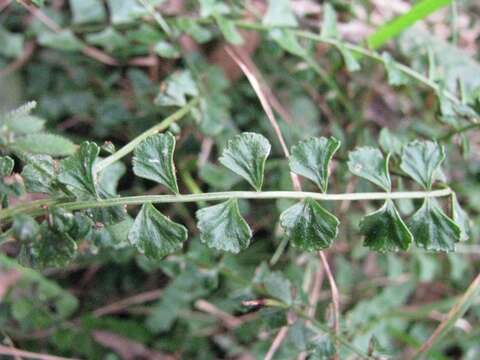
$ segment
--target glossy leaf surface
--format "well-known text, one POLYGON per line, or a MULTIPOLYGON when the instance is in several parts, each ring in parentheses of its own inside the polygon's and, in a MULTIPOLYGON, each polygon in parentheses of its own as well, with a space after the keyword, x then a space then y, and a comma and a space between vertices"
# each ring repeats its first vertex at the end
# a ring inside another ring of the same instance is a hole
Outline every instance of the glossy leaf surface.
POLYGON ((452 194, 451 201, 452 217, 455 222, 460 228, 461 232, 460 240, 465 241, 469 239, 471 233, 471 229, 470 220, 467 213, 463 209, 458 201, 456 194, 452 194))
POLYGON ((417 245, 418 246, 431 251, 455 251, 455 243, 460 242, 461 231, 454 221, 447 217, 437 203, 431 199, 425 199, 423 204, 412 216, 408 222, 408 226, 412 234, 417 245))
POLYGON ((377 251, 395 251, 402 250, 404 251, 408 249, 413 240, 412 235, 400 216, 392 200, 387 200, 381 208, 374 212, 365 216, 360 223, 360 231, 365 237, 365 246, 377 251))
POLYGON ((404 147, 401 158, 401 169, 406 173, 414 180, 428 190, 431 189, 435 173, 439 168, 445 157, 444 148, 437 143, 429 141, 414 141, 409 143, 404 147))
POLYGON ((262 135, 254 133, 242 133, 229 141, 227 146, 224 150, 219 160, 222 164, 245 179, 258 191, 260 192, 263 182, 265 162, 271 150, 271 146, 268 140, 262 135))
POLYGON ((340 146, 340 141, 332 137, 328 139, 323 137, 319 138, 314 137, 301 142, 291 148, 291 156, 289 162, 291 171, 297 174, 305 177, 315 182, 322 192, 326 192, 328 185, 328 175, 329 163, 333 156, 340 146))
POLYGON ((210 247, 221 250, 237 253, 241 250, 247 248, 250 242, 252 235, 252 231, 240 213, 237 199, 233 198, 225 202, 198 210, 196 214, 198 221, 197 225, 200 231, 200 238, 203 243, 210 247))
POLYGON ((94 164, 99 153, 99 148, 94 142, 83 142, 75 154, 68 158, 61 161, 58 179, 61 182, 79 198, 82 199, 97 197, 97 192, 94 174, 94 164))
POLYGON ((133 162, 133 170, 136 175, 162 184, 175 193, 179 193, 173 159, 173 155, 175 147, 175 137, 169 133, 164 134, 156 134, 146 139, 135 148, 133 162))
POLYGON ((128 236, 129 242, 141 253, 152 259, 160 259, 168 255, 181 249, 188 236, 187 229, 183 226, 172 221, 156 209, 151 203, 146 203, 142 208, 134 222, 128 236))
POLYGON ((287 235, 294 246, 306 251, 312 251, 321 250, 329 247, 338 234, 338 228, 339 222, 337 218, 325 209, 317 202, 310 198, 306 199, 294 205, 287 209, 281 214, 280 219, 281 226, 285 229, 287 235))
POLYGON ((382 153, 378 149, 369 147, 361 147, 349 153, 349 158, 348 165, 349 169, 352 173, 373 183, 385 190, 387 192, 391 190, 391 183, 388 168, 389 155, 385 159, 382 153))

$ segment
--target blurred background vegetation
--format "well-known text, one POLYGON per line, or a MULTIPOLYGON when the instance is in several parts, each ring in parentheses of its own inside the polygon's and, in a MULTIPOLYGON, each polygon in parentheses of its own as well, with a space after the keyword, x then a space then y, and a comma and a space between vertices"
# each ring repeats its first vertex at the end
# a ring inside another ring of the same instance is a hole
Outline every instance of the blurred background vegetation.
MULTIPOLYGON (((4 153, 23 146, 59 157, 71 154, 84 139, 117 149, 182 106, 192 97, 201 94, 200 106, 168 129, 177 137, 176 163, 181 193, 244 189, 241 178, 220 166, 216 160, 230 137, 242 131, 256 131, 268 137, 274 148, 266 169, 264 189, 292 190, 289 169, 274 131, 249 81, 225 47, 230 46, 264 90, 288 146, 311 136, 334 136, 342 141, 328 192, 376 191, 368 182, 351 177, 343 160, 355 146, 372 145, 394 153, 402 143, 417 138, 439 140, 447 147, 444 176, 473 222, 470 239, 459 244, 455 253, 428 253, 416 248, 404 253, 377 254, 364 247, 357 228, 360 218, 379 204, 368 202, 326 204, 341 220, 340 235, 326 255, 339 289, 342 335, 348 343, 377 358, 409 358, 425 342, 480 271, 480 133, 478 125, 480 106, 480 4, 475 1, 422 1, 432 7, 425 12, 411 12, 416 3, 402 0, 337 1, 291 0, 250 1, 182 0, 146 1, 128 0, 0 0, 0 110, 8 111, 32 99, 39 104, 26 121, 0 127, 0 148, 4 153), (288 32, 284 27, 326 36, 339 42, 336 47, 288 32), (343 43, 378 50, 383 63, 350 51, 343 43), (388 67, 393 58, 422 75, 421 81, 388 67), (46 134, 62 135, 62 152, 41 140, 46 134), (411 18, 395 23, 388 22, 408 13, 411 18), (444 91, 460 100, 456 103, 443 97, 444 91)), ((254 359, 272 355, 274 359, 327 359, 334 356, 335 339, 312 330, 309 321, 292 320, 284 310, 244 306, 241 302, 268 296, 303 304, 312 318, 329 327, 332 316, 332 299, 327 275, 317 255, 304 253, 286 244, 277 217, 291 202, 282 200, 241 202, 241 210, 255 232, 251 247, 237 255, 218 252, 199 243, 194 215, 197 204, 174 204, 158 206, 166 214, 188 226, 191 237, 183 251, 154 262, 132 250, 127 241, 128 224, 110 228, 93 241, 80 243, 76 259, 63 268, 27 269, 11 258, 20 252, 15 242, 0 244, 0 338, 3 350, 16 348, 32 352, 87 359, 254 359), (286 335, 271 355, 273 340, 285 324, 286 335)), ((474 295, 468 311, 452 324, 449 335, 433 346, 427 359, 480 359, 480 298, 474 295)), ((108 184, 121 195, 160 194, 166 190, 134 176, 127 160, 115 165, 108 184)), ((414 211, 413 202, 399 201, 400 212, 406 217, 414 211)), ((341 359, 359 357, 341 345, 338 350, 341 359)), ((39 197, 29 193, 14 201, 27 202, 39 197)), ((405 183, 399 181, 394 188, 403 190, 405 183)), ((314 190, 306 181, 303 189, 314 190)))

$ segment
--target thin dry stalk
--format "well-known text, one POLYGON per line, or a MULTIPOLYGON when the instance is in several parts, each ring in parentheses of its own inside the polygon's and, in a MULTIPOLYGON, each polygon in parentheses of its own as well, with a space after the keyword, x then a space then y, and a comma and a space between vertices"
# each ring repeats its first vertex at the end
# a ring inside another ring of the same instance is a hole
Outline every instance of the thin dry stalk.
POLYGON ((110 314, 117 313, 122 311, 129 306, 141 304, 152 301, 156 300, 161 297, 162 291, 158 289, 138 294, 121 300, 97 309, 93 313, 94 317, 99 317, 110 314))
POLYGON ((3 355, 15 357, 22 357, 31 359, 48 360, 75 360, 77 359, 70 358, 60 357, 52 355, 37 353, 22 350, 15 348, 11 348, 6 346, 0 345, 0 355, 3 355))
POLYGON ((0 1, 0 12, 2 12, 4 10, 10 5, 11 1, 12 0, 4 0, 0 1))
POLYGON ((412 359, 418 359, 423 357, 440 339, 444 334, 456 324, 458 319, 464 314, 473 303, 475 299, 480 293, 480 272, 470 285, 467 290, 451 309, 448 314, 438 326, 429 338, 412 357, 412 359))
MULTIPOLYGON (((333 328, 336 335, 340 335, 340 326, 339 322, 340 316, 340 298, 337 286, 330 267, 326 257, 323 252, 319 251, 318 253, 321 261, 325 270, 330 287, 331 291, 332 302, 333 306, 334 318, 333 328)), ((335 355, 335 359, 338 359, 338 355, 339 354, 335 355)))
POLYGON ((288 326, 285 326, 281 327, 270 347, 267 353, 264 358, 264 360, 271 360, 286 337, 288 333, 288 326))
MULTIPOLYGON (((63 29, 59 26, 39 9, 36 7, 23 1, 18 1, 21 5, 48 28, 52 31, 59 34, 63 29)), ((119 65, 119 62, 115 59, 97 48, 86 45, 80 50, 86 55, 100 62, 108 65, 117 66, 119 65)))
MULTIPOLYGON (((273 128, 282 148, 284 154, 287 159, 290 157, 290 154, 282 133, 266 95, 264 90, 254 73, 251 66, 249 66, 250 61, 237 50, 233 47, 227 46, 226 49, 227 52, 242 70, 249 81, 259 99, 262 106, 273 128)), ((293 185, 296 191, 300 191, 301 187, 299 179, 297 175, 291 172, 291 177, 293 185)))
POLYGON ((226 328, 231 329, 235 328, 239 326, 243 323, 242 320, 230 314, 223 311, 212 304, 202 299, 200 299, 195 302, 195 307, 199 310, 206 313, 212 315, 220 320, 226 328))

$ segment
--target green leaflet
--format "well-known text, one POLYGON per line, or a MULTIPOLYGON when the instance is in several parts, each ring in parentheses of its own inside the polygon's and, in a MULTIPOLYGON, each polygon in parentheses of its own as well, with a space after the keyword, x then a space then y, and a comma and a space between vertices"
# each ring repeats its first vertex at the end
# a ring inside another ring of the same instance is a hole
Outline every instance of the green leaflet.
POLYGON ((30 154, 41 154, 59 157, 71 155, 75 152, 76 146, 73 142, 61 136, 47 133, 33 133, 17 139, 13 143, 8 145, 15 151, 30 154))
POLYGON ((305 177, 315 182, 322 192, 326 192, 328 185, 328 171, 329 163, 333 156, 340 146, 340 141, 332 137, 328 139, 324 137, 319 138, 314 137, 301 142, 292 147, 289 163, 291 171, 297 174, 305 177))
POLYGON ((46 221, 40 225, 39 238, 35 241, 31 243, 22 245, 20 256, 22 263, 39 268, 52 267, 62 267, 69 263, 74 257, 78 246, 67 232, 63 232, 50 228, 46 221))
POLYGON ((93 197, 97 198, 97 192, 94 174, 94 164, 97 158, 100 149, 95 143, 87 141, 81 144, 77 152, 69 158, 65 159, 60 162, 60 172, 59 170, 58 180, 62 183, 80 199, 88 199, 93 197))
POLYGON ((421 185, 427 190, 431 190, 432 185, 435 173, 439 168, 445 157, 444 148, 437 143, 429 141, 411 141, 403 149, 400 168, 414 180, 421 185))
POLYGON ((65 51, 71 51, 71 52, 80 50, 83 46, 82 42, 80 41, 70 29, 66 29, 59 32, 53 32, 47 31, 40 34, 38 38, 38 42, 43 46, 65 51))
POLYGON ((46 121, 43 119, 36 116, 30 115, 25 115, 21 116, 6 117, 8 118, 3 122, 7 128, 14 133, 19 134, 23 134, 23 135, 27 134, 36 133, 42 131, 44 127, 46 121))
POLYGON ((214 15, 219 15, 226 14, 230 13, 230 6, 223 1, 213 0, 199 0, 200 6, 200 16, 203 17, 208 17, 214 15))
POLYGON ((302 201, 294 205, 287 209, 281 214, 280 219, 281 226, 285 229, 286 233, 293 245, 303 250, 312 252, 317 250, 321 250, 329 247, 338 234, 338 228, 339 222, 337 218, 321 206, 314 199, 307 198, 302 201))
POLYGON ((392 57, 388 52, 383 52, 382 55, 383 61, 387 74, 388 79, 388 83, 393 86, 397 86, 404 85, 408 83, 408 78, 403 72, 398 69, 398 64, 392 57))
POLYGON ((361 147, 349 153, 348 169, 354 174, 367 180, 372 182, 388 192, 391 191, 391 182, 388 169, 389 155, 385 158, 379 149, 370 147, 361 147))
POLYGON ((0 157, 0 176, 3 177, 11 175, 12 172, 14 167, 14 161, 11 157, 7 156, 4 156, 0 157))
POLYGON ((378 141, 380 146, 383 150, 385 152, 400 156, 402 152, 404 144, 405 144, 404 139, 396 134, 394 134, 385 126, 380 132, 379 140, 378 141))
POLYGON ((452 193, 451 197, 451 201, 452 217, 455 222, 459 227, 461 231, 460 241, 465 241, 469 239, 471 232, 470 221, 466 212, 463 210, 458 201, 455 193, 452 193))
POLYGON ((229 141, 227 146, 224 150, 219 160, 223 165, 244 178, 258 191, 260 191, 263 183, 264 170, 265 162, 271 150, 271 146, 268 140, 260 134, 244 132, 244 133, 237 135, 229 141))
MULTIPOLYGON (((29 296, 34 302, 33 314, 37 314, 44 311, 48 313, 51 320, 47 321, 53 325, 58 324, 59 319, 65 319, 72 315, 78 306, 78 300, 67 290, 62 289, 57 282, 44 277, 40 272, 22 266, 16 261, 0 253, 0 266, 3 272, 12 268, 21 274, 21 278, 14 286, 22 288, 22 291, 28 292, 29 296)), ((13 293, 7 295, 3 300, 7 302, 13 293)))
POLYGON ((128 235, 129 242, 141 253, 152 259, 160 259, 168 255, 181 249, 188 236, 187 229, 183 226, 172 221, 156 209, 151 203, 144 204, 134 223, 128 235))
POLYGON ((8 199, 7 195, 12 195, 19 196, 24 190, 23 185, 21 181, 18 176, 14 176, 6 180, 5 178, 11 176, 14 166, 14 161, 11 157, 7 156, 2 156, 0 159, 0 202, 3 207, 7 207, 8 203, 8 199))
POLYGON ((25 38, 23 34, 10 32, 2 27, 4 26, 0 26, 0 43, 3 45, 0 49, 0 55, 11 58, 15 58, 21 55, 24 44, 25 38))
POLYGON ((187 102, 187 96, 198 96, 198 90, 195 82, 190 72, 188 71, 178 71, 171 75, 165 80, 163 90, 155 99, 155 104, 162 106, 184 106, 187 102))
POLYGON ((340 42, 337 46, 337 47, 341 54, 343 58, 346 67, 349 72, 353 72, 357 71, 361 69, 361 67, 359 63, 355 57, 349 49, 342 44, 340 42))
POLYGON ((89 44, 98 45, 102 47, 107 51, 112 52, 117 49, 119 49, 127 47, 129 43, 127 39, 119 32, 112 27, 107 27, 99 32, 86 35, 85 39, 89 44))
POLYGON ((175 168, 173 160, 173 155, 175 147, 175 137, 169 133, 164 134, 157 134, 149 137, 137 146, 134 151, 133 164, 133 170, 136 175, 140 177, 155 181, 165 186, 173 192, 178 194, 179 192, 175 172, 175 168))
POLYGON ((174 45, 166 41, 160 41, 155 44, 154 51, 160 56, 164 58, 167 58, 172 59, 177 58, 180 56, 180 52, 178 48, 174 45))
POLYGON ((336 13, 334 9, 330 3, 326 3, 324 7, 323 17, 321 31, 321 36, 325 38, 338 38, 339 36, 337 28, 337 17, 336 13))
POLYGON ((283 273, 276 271, 271 271, 266 263, 262 263, 255 271, 255 277, 253 281, 254 284, 262 286, 265 290, 268 295, 281 301, 287 305, 291 305, 293 301, 292 296, 292 285, 290 281, 283 273))
POLYGON ((376 211, 365 216, 360 223, 360 231, 365 237, 365 246, 378 251, 395 251, 402 250, 404 251, 408 249, 413 240, 412 235, 400 216, 392 200, 387 200, 381 208, 376 211))
POLYGON ((297 21, 291 8, 289 0, 269 0, 267 12, 264 17, 262 21, 263 25, 268 26, 276 27, 280 26, 295 27, 298 25, 297 21))
POLYGON ((243 218, 239 210, 238 201, 235 197, 220 204, 200 209, 195 213, 198 220, 197 225, 200 231, 200 238, 203 243, 212 248, 236 253, 248 247, 252 236, 252 232, 249 226, 243 218))
POLYGON ((106 21, 106 14, 102 0, 69 0, 70 6, 73 16, 73 23, 77 24, 81 24, 106 21))
POLYGON ((420 208, 415 212, 407 223, 410 230, 414 237, 415 241, 418 246, 430 251, 455 251, 455 243, 460 241, 461 231, 454 221, 446 216, 435 200, 426 198, 420 208))
POLYGON ((292 54, 300 57, 304 57, 308 55, 308 53, 302 46, 299 42, 296 36, 293 32, 286 30, 288 29, 276 28, 272 28, 269 33, 270 37, 278 43, 278 45, 286 51, 292 54))
POLYGON ((22 119, 29 116, 33 110, 37 107, 37 102, 35 101, 29 101, 18 107, 4 114, 0 114, 0 121, 6 124, 12 125, 16 123, 22 119))
POLYGON ((215 15, 215 19, 220 30, 227 41, 235 45, 239 45, 243 43, 243 39, 241 35, 236 28, 235 23, 231 20, 219 15, 215 15))
POLYGON ((40 229, 38 223, 31 216, 23 214, 19 214, 19 215, 15 217, 13 223, 12 227, 13 233, 14 238, 18 240, 23 243, 35 241, 37 235, 40 229))
POLYGON ((96 246, 106 248, 121 249, 125 248, 130 245, 128 238, 129 231, 131 230, 134 221, 131 217, 127 216, 124 220, 115 224, 103 227, 104 228, 96 229, 92 233, 91 239, 96 246))
POLYGON ((56 174, 54 160, 49 155, 35 155, 27 157, 26 162, 27 162, 22 171, 22 175, 26 188, 29 192, 46 193, 51 193, 54 189, 54 185, 56 174))

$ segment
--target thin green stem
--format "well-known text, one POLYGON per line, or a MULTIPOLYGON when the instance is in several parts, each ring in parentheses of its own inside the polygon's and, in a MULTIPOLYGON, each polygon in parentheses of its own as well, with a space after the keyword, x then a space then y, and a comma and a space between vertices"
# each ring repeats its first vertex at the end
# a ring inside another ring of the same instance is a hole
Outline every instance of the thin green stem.
POLYGON ((436 139, 439 141, 445 141, 450 139, 454 136, 468 131, 473 129, 480 128, 480 123, 473 123, 460 128, 454 129, 445 134, 438 138, 436 139))
MULTIPOLYGON (((79 210, 93 208, 102 208, 121 205, 140 205, 146 203, 179 203, 209 201, 221 201, 233 198, 242 199, 301 199, 310 198, 323 201, 341 201, 348 200, 352 201, 367 200, 408 199, 418 199, 449 196, 453 191, 449 188, 439 190, 429 191, 389 192, 344 193, 338 194, 329 194, 313 192, 293 191, 264 191, 260 192, 250 191, 238 191, 216 192, 196 194, 160 195, 152 195, 121 197, 112 198, 101 200, 73 201, 75 202, 50 201, 47 205, 61 207, 66 210, 79 210)), ((41 214, 43 210, 38 208, 38 203, 37 206, 28 207, 23 205, 20 211, 16 207, 0 211, 0 220, 7 219, 20 212, 33 215, 41 214)))
POLYGON ((171 29, 165 20, 161 15, 148 1, 144 0, 138 0, 148 12, 152 15, 155 20, 166 34, 171 37, 172 31, 171 29))
POLYGON ((169 116, 159 123, 144 132, 135 138, 113 154, 104 159, 96 164, 95 168, 95 172, 98 173, 110 165, 119 160, 134 150, 137 145, 150 136, 151 136, 166 129, 173 123, 181 119, 187 114, 198 104, 199 100, 197 97, 191 100, 184 106, 169 116))

